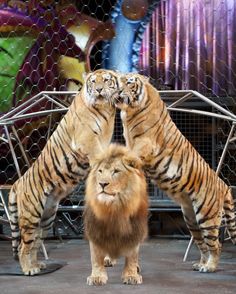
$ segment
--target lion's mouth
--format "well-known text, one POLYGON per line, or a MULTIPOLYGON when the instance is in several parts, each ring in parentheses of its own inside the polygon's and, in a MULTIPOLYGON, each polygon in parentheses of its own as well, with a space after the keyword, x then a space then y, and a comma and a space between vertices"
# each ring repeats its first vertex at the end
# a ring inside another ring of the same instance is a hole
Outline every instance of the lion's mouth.
POLYGON ((99 193, 97 196, 98 201, 102 202, 103 203, 108 204, 114 201, 115 197, 116 194, 111 193, 107 193, 103 191, 104 192, 99 193))

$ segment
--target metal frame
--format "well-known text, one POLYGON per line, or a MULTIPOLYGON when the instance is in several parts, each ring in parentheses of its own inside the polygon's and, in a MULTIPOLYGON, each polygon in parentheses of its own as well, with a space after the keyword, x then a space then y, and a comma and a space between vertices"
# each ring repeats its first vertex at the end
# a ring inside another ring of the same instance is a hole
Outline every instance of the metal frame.
MULTIPOLYGON (((3 217, 0 216, 0 223, 5 224, 9 224, 10 222, 10 218, 7 205, 3 196, 2 190, 5 189, 3 190, 8 189, 10 189, 10 186, 3 186, 5 187, 0 186, 0 211, 6 214, 6 219, 3 215, 3 217)), ((0 237, 5 239, 7 240, 11 240, 11 237, 6 236, 2 234, 0 234, 0 237)))
MULTIPOLYGON (((236 142, 236 136, 233 137, 236 125, 236 121, 235 120, 232 124, 231 129, 229 134, 224 148, 219 162, 216 171, 216 173, 218 176, 221 168, 226 154, 229 144, 234 142, 235 140, 236 142)), ((183 258, 184 263, 187 259, 189 252, 194 241, 192 235, 191 238, 189 242, 183 258)))
MULTIPOLYGON (((25 161, 28 168, 31 167, 26 153, 19 137, 18 136, 14 123, 19 120, 24 119, 50 115, 54 113, 63 113, 67 112, 69 104, 65 103, 62 99, 58 101, 58 95, 75 95, 79 92, 71 91, 44 91, 39 93, 2 116, 0 118, 0 126, 2 126, 5 132, 6 138, 1 136, 0 139, 1 140, 9 144, 10 151, 12 156, 17 173, 18 177, 22 176, 16 154, 15 155, 14 145, 9 130, 10 127, 18 143, 23 157, 25 161), (42 102, 44 100, 49 101, 58 108, 54 109, 46 110, 35 112, 28 112, 32 107, 42 102), (52 97, 48 96, 51 95, 52 97)), ((2 185, 0 188, 0 207, 6 215, 6 218, 0 216, 0 223, 10 225, 10 219, 7 205, 4 199, 2 192, 3 189, 11 190, 9 185, 2 185)), ((48 259, 48 255, 44 244, 42 244, 41 248, 43 252, 45 259, 48 259)), ((4 238, 10 240, 10 237, 4 236, 4 238)))
MULTIPOLYGON (((29 162, 23 146, 17 134, 14 124, 17 120, 49 115, 56 112, 63 113, 67 112, 69 104, 66 103, 58 99, 58 96, 65 95, 75 95, 79 92, 73 91, 45 91, 41 92, 7 113, 0 118, 0 126, 4 126, 5 133, 7 138, 0 137, 0 139, 8 143, 19 178, 21 175, 20 169, 14 149, 12 139, 10 135, 9 128, 11 127, 14 135, 19 144, 22 155, 28 167, 29 167, 29 162), (27 112, 38 103, 42 102, 45 98, 57 107, 56 109, 47 110, 35 112, 27 112)), ((173 111, 191 113, 226 120, 232 123, 231 129, 226 142, 219 162, 216 171, 218 175, 221 169, 229 144, 236 140, 235 130, 236 122, 236 115, 225 109, 210 99, 196 91, 190 90, 163 90, 158 92, 164 101, 168 98, 173 102, 167 107, 169 111, 173 111), (179 108, 180 105, 189 99, 199 99, 214 108, 218 110, 221 114, 214 113, 195 109, 189 109, 179 108)), ((74 206, 59 206, 59 210, 71 211, 82 210, 84 207, 74 206)), ((6 203, 5 202, 0 191, 0 203, 3 208, 4 209, 9 221, 9 216, 6 203)), ((193 241, 191 237, 191 239, 184 256, 184 262, 186 259, 193 241)), ((153 207, 150 211, 168 211, 167 208, 157 208, 153 207)), ((175 211, 180 211, 177 206, 175 211)))
MULTIPOLYGON (((198 114, 220 119, 226 120, 232 123, 230 131, 223 150, 218 164, 216 170, 216 174, 219 175, 221 168, 223 163, 230 143, 236 142, 236 134, 235 130, 236 124, 236 115, 225 109, 213 101, 201 94, 196 91, 188 90, 182 90, 178 91, 170 90, 171 91, 160 91, 160 95, 164 94, 168 94, 171 96, 177 94, 183 94, 183 96, 176 101, 171 104, 167 107, 169 111, 177 111, 181 112, 198 114), (218 114, 194 109, 190 110, 191 109, 176 108, 187 100, 197 98, 205 102, 212 107, 213 107, 219 111, 224 114, 218 114)), ((194 241, 192 236, 188 245, 184 255, 183 261, 185 262, 189 253, 191 247, 194 241)))

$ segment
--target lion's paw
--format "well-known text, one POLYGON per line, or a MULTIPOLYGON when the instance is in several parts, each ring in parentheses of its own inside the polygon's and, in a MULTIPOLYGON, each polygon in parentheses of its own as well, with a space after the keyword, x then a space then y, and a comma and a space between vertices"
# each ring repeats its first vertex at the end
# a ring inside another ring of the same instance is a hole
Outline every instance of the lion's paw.
POLYGON ((139 264, 137 266, 137 272, 140 273, 141 273, 141 268, 139 264))
POLYGON ((91 285, 100 286, 105 285, 107 282, 108 278, 105 276, 91 276, 87 277, 87 284, 91 286, 91 285))
POLYGON ((133 275, 125 276, 122 277, 122 281, 124 284, 128 284, 133 285, 142 284, 142 276, 138 274, 137 275, 133 275))
POLYGON ((104 259, 104 266, 107 267, 113 267, 116 263, 117 262, 116 259, 113 259, 108 256, 107 255, 104 259))

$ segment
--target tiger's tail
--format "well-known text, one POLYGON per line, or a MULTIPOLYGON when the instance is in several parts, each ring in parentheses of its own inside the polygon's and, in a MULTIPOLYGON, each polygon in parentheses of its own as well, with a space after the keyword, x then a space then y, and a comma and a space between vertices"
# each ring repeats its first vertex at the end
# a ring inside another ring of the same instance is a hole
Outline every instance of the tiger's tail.
POLYGON ((13 187, 10 191, 9 196, 9 201, 8 205, 10 214, 10 223, 12 238, 12 247, 13 255, 14 259, 18 259, 18 249, 20 241, 20 233, 18 219, 18 213, 17 198, 17 194, 14 190, 14 188, 13 187))
POLYGON ((224 204, 225 220, 229 234, 234 245, 235 244, 236 246, 236 215, 234 203, 233 197, 231 189, 229 189, 226 195, 224 202, 224 204))

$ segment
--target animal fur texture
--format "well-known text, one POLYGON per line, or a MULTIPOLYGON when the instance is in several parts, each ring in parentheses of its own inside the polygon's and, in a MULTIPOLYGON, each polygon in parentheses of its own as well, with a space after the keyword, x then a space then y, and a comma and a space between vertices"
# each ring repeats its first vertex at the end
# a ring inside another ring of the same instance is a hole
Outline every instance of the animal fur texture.
POLYGON ((126 145, 138 155, 142 160, 145 171, 155 184, 180 205, 182 210, 185 221, 201 254, 200 262, 193 265, 194 270, 202 272, 213 272, 216 270, 220 255, 221 248, 218 237, 223 213, 225 213, 226 222, 233 242, 236 243, 236 230, 233 199, 231 189, 217 175, 210 167, 178 129, 172 120, 163 101, 160 98, 158 91, 151 85, 146 77, 133 73, 124 75, 120 75, 119 82, 120 91, 115 98, 115 103, 117 108, 121 109, 121 116, 123 124, 124 134, 126 145))
POLYGON ((113 133, 115 113, 115 109, 111 104, 110 98, 117 90, 117 79, 116 75, 113 71, 101 70, 97 70, 86 77, 85 82, 81 90, 75 98, 69 109, 48 141, 42 152, 38 158, 24 175, 15 182, 9 194, 9 206, 11 221, 11 225, 13 240, 13 252, 16 257, 18 254, 18 246, 20 240, 19 253, 19 259, 22 270, 25 275, 34 275, 40 272, 40 269, 45 267, 44 263, 39 263, 37 257, 37 253, 43 239, 52 225, 55 217, 60 200, 66 197, 80 182, 86 178, 89 171, 89 161, 98 153, 109 145, 113 133))
POLYGON ((86 206, 84 214, 84 219, 85 233, 90 245, 92 268, 92 272, 86 281, 90 285, 101 285, 106 284, 108 277, 104 265, 104 258, 108 255, 113 259, 121 256, 125 256, 125 266, 122 275, 122 281, 126 284, 142 284, 142 277, 138 272, 138 257, 140 244, 147 235, 147 225, 148 201, 145 177, 141 169, 141 161, 135 156, 125 147, 113 144, 102 154, 94 161, 86 185, 86 206))

